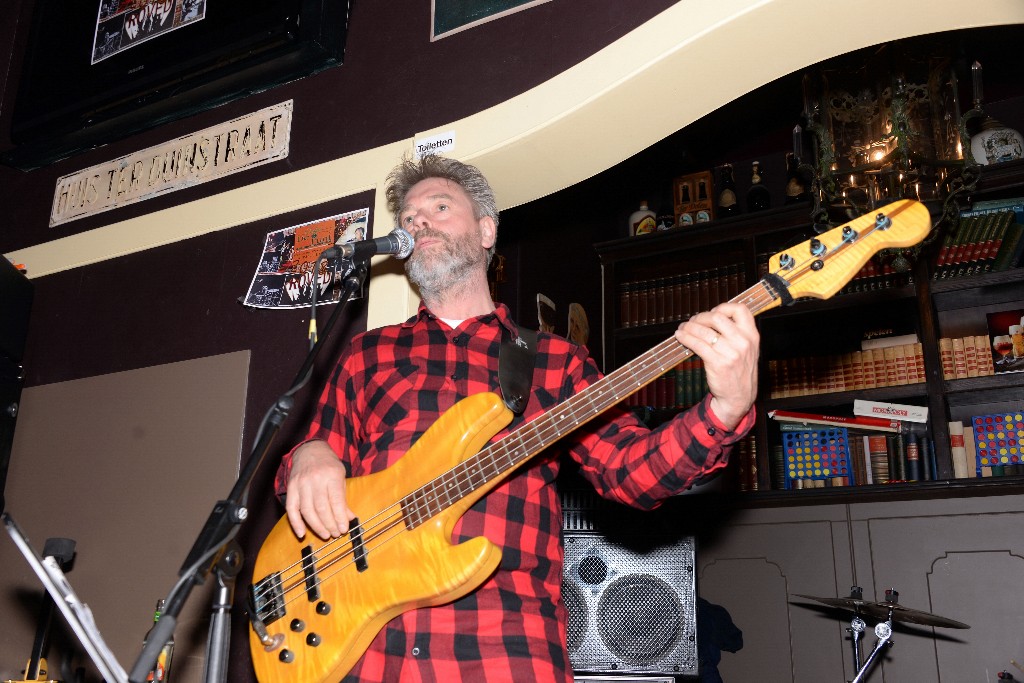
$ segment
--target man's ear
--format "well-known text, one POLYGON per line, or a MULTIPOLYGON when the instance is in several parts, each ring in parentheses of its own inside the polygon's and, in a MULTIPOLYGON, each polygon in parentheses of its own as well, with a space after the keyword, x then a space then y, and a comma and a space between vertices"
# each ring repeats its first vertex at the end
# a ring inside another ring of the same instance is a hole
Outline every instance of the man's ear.
POLYGON ((496 235, 497 229, 493 218, 489 216, 483 216, 479 221, 482 239, 482 248, 489 249, 496 243, 496 235))

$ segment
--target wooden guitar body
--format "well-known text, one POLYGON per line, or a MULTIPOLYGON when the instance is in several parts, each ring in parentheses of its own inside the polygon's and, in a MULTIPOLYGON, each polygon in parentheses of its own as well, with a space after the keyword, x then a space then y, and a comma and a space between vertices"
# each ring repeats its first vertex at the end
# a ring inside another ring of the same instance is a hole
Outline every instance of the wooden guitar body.
POLYGON ((265 577, 281 570, 283 585, 305 584, 302 548, 311 545, 318 564, 319 597, 311 601, 307 590, 286 591, 284 616, 267 625, 269 634, 285 636, 283 644, 268 653, 254 631, 250 632, 256 676, 263 683, 291 681, 337 681, 352 667, 387 621, 409 609, 447 603, 472 591, 497 568, 502 551, 483 536, 454 546, 451 541, 454 525, 466 510, 490 489, 483 487, 411 529, 401 506, 394 505, 476 453, 511 421, 512 415, 496 394, 484 393, 468 397, 446 412, 396 464, 380 472, 347 480, 347 502, 359 520, 367 549, 366 568, 360 572, 354 559, 350 536, 325 542, 311 535, 298 540, 284 516, 271 531, 254 565, 254 577, 265 577), (293 628, 296 618, 304 625, 299 631, 293 628), (330 556, 339 557, 333 565, 330 556))

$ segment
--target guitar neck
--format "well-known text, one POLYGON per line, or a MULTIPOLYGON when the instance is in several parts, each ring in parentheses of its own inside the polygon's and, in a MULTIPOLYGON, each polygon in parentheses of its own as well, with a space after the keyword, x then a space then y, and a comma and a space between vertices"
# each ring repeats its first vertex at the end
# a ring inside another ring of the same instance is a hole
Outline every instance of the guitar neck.
MULTIPOLYGON (((523 425, 498 442, 491 444, 403 500, 407 523, 411 527, 449 507, 471 493, 497 483, 523 463, 561 438, 609 409, 693 355, 692 351, 670 337, 535 419, 523 425)), ((779 293, 765 279, 734 298, 732 302, 743 304, 755 315, 779 304, 779 293)))

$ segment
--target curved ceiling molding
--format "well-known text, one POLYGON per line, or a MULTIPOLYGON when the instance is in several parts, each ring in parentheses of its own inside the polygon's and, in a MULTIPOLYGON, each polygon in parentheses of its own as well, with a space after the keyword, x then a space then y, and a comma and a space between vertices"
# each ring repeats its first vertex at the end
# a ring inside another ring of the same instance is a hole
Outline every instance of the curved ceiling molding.
MULTIPOLYGON (((833 56, 882 42, 939 31, 1024 22, 1024 4, 1018 0, 988 0, 965 10, 963 3, 950 0, 861 0, 855 13, 872 21, 842 21, 835 4, 811 0, 682 0, 588 59, 531 90, 471 116, 422 133, 417 138, 452 130, 456 134, 455 156, 480 166, 491 180, 503 208, 519 205, 580 182, 622 161, 738 97, 770 81, 833 56), (674 106, 654 106, 653 94, 674 106)), ((413 140, 400 140, 387 145, 244 187, 8 254, 16 262, 30 263, 34 278, 228 228, 379 187, 396 160, 413 146, 413 140)), ((415 308, 416 298, 393 259, 376 262, 370 286, 370 328, 402 319, 415 308)), ((382 194, 378 192, 374 214, 390 222, 382 194)))

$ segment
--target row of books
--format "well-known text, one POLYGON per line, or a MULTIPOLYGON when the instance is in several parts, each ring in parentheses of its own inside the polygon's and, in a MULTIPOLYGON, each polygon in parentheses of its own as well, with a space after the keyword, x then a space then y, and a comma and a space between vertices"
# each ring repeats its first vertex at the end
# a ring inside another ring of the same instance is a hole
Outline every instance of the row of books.
POLYGON ((709 310, 718 304, 733 299, 746 288, 744 272, 739 263, 687 274, 623 282, 619 286, 620 327, 627 328, 681 321, 697 313, 709 310))
POLYGON ((1024 248, 1022 237, 1024 227, 1016 221, 1016 213, 1012 208, 997 207, 963 212, 956 227, 947 233, 937 255, 932 279, 941 280, 1001 271, 1019 266, 1024 248))
POLYGON ((988 376, 995 374, 994 360, 989 338, 986 334, 956 338, 940 338, 939 347, 941 369, 945 380, 961 379, 973 377, 988 376))
POLYGON ((708 391, 703 361, 699 357, 693 356, 679 364, 674 368, 627 398, 625 404, 631 407, 648 407, 658 409, 687 408, 702 400, 708 391))
MULTIPOLYGON (((771 480, 773 489, 797 489, 931 481, 939 478, 934 443, 929 435, 910 430, 893 433, 870 432, 853 428, 839 428, 836 440, 842 443, 843 457, 838 468, 823 467, 800 469, 794 468, 785 441, 773 449, 771 462, 772 472, 771 480)), ((812 440, 822 434, 823 430, 808 431, 804 428, 797 433, 801 439, 812 440)))
POLYGON ((768 369, 771 399, 920 383, 925 381, 925 375, 922 344, 917 342, 850 352, 837 355, 768 360, 768 369))

